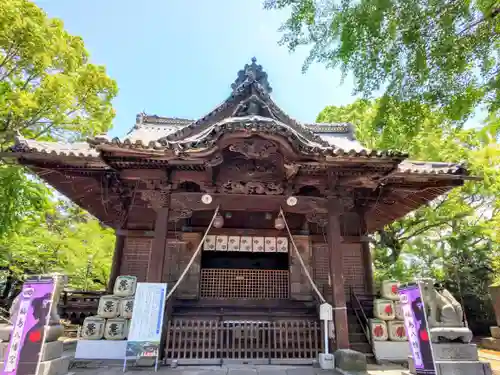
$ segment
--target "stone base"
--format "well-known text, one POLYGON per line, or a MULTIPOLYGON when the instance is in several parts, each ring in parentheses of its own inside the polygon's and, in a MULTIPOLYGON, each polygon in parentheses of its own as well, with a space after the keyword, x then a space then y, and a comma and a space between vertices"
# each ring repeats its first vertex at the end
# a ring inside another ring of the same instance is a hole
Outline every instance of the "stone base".
POLYGON ((477 345, 473 344, 451 343, 437 343, 432 345, 432 349, 435 361, 452 361, 456 360, 469 361, 478 361, 478 354, 477 345))
MULTIPOLYGON (((492 371, 489 363, 482 362, 476 361, 436 361, 435 365, 436 365, 437 374, 446 375, 492 375, 492 371)), ((407 375, 415 375, 416 373, 412 362, 411 364, 410 362, 409 371, 403 371, 402 374, 407 375)))
POLYGON ((491 335, 493 338, 500 339, 500 327, 498 326, 491 326, 490 329, 491 335))
POLYGON ((62 357, 63 351, 63 342, 59 341, 56 341, 52 342, 48 342, 43 345, 43 348, 41 356, 41 361, 48 361, 56 359, 62 357))
POLYGON ((10 342, 0 342, 0 359, 3 360, 6 356, 7 350, 9 343, 10 342))
POLYGON ((429 330, 430 336, 433 343, 439 343, 441 339, 449 340, 451 341, 460 339, 464 343, 468 344, 472 341, 473 335, 471 331, 466 327, 434 327, 429 330))
POLYGON ((66 375, 68 372, 71 357, 67 356, 66 357, 62 357, 47 361, 41 361, 37 375, 66 375))
POLYGON ((496 338, 491 337, 487 338, 483 338, 481 341, 481 346, 485 349, 500 351, 500 339, 496 338))
MULTIPOLYGON (((478 361, 478 355, 477 346, 474 344, 450 343, 439 343, 431 345, 432 347, 437 373, 444 375, 492 375, 490 364, 478 361)), ((410 355, 408 362, 409 362, 409 374, 415 374, 416 372, 414 366, 413 359, 410 355)))
POLYGON ((333 370, 335 367, 335 359, 333 354, 330 354, 320 353, 318 359, 319 365, 321 369, 326 370, 333 370))
POLYGON ((12 325, 4 324, 0 324, 0 341, 3 342, 8 342, 10 339, 11 334, 13 327, 12 325))
POLYGON ((45 333, 45 341, 47 342, 51 342, 55 341, 59 339, 59 337, 63 336, 64 332, 64 328, 62 325, 58 324, 56 325, 49 325, 46 330, 45 333))
POLYGON ((383 363, 387 361, 392 362, 401 363, 406 362, 410 353, 410 344, 406 341, 407 342, 399 341, 401 342, 391 341, 373 341, 372 346, 373 352, 377 363, 383 363))
POLYGON ((357 372, 367 371, 367 363, 366 356, 362 353, 349 349, 339 349, 335 351, 334 356, 335 366, 341 370, 348 371, 357 372))
POLYGON ((489 363, 480 362, 454 361, 440 361, 436 363, 437 374, 456 375, 492 375, 491 367, 489 363))
MULTIPOLYGON (((37 375, 67 375, 71 359, 68 355, 67 357, 63 357, 55 359, 48 361, 44 361, 40 363, 39 370, 37 375)), ((4 362, 0 362, 0 369, 3 369, 4 365, 4 362)))
MULTIPOLYGON (((42 361, 49 361, 61 357, 63 353, 63 343, 60 341, 56 341, 52 342, 44 343, 41 358, 42 361)), ((8 348, 9 342, 0 342, 0 358, 4 359, 8 348)))

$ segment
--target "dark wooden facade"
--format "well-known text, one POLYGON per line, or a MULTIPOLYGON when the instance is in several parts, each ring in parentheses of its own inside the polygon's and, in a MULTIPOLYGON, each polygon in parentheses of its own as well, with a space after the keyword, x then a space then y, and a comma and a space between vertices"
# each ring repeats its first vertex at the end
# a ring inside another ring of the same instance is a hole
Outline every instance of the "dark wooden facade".
MULTIPOLYGON (((175 283, 197 248, 217 206, 225 218, 223 228, 212 228, 210 235, 238 236, 287 237, 286 231, 274 229, 274 221, 281 207, 284 211, 296 244, 319 290, 335 306, 336 348, 350 347, 348 306, 351 294, 372 295, 372 263, 366 238, 368 234, 399 218, 459 185, 469 177, 461 165, 409 161, 403 153, 365 149, 356 141, 352 124, 301 124, 286 115, 270 98, 271 89, 265 72, 254 60, 240 71, 227 101, 197 121, 139 114, 133 130, 123 139, 101 136, 76 144, 50 143, 18 139, 12 155, 55 188, 108 225, 116 229, 117 239, 110 283, 120 274, 136 275, 142 281, 175 283), (209 204, 203 204, 200 197, 209 193, 214 200, 209 204), (286 203, 288 197, 297 197, 297 203, 292 206, 286 203)), ((211 319, 256 319, 271 314, 281 323, 280 313, 308 322, 303 327, 317 323, 317 299, 291 246, 284 269, 271 266, 252 270, 240 268, 211 268, 203 263, 218 262, 201 252, 168 307, 170 329, 168 334, 167 351, 178 345, 169 340, 180 335, 187 315, 206 316, 204 323, 185 323, 192 329, 208 329, 211 319), (252 280, 256 289, 240 290, 237 284, 228 289, 223 280, 252 280)), ((280 323, 264 328, 253 321, 248 332, 265 332, 266 342, 278 346, 269 332, 278 329, 280 323)), ((242 265, 256 255, 236 255, 222 261, 242 265)), ((304 353, 313 353, 318 349, 304 344, 304 353)), ((190 358, 207 354, 198 348, 190 358)), ((298 336, 302 322, 292 326, 298 336)), ((283 349, 286 356, 303 355, 283 349)), ((211 332, 207 337, 207 345, 215 340, 211 332)), ((280 261, 269 256, 263 263, 280 261)))

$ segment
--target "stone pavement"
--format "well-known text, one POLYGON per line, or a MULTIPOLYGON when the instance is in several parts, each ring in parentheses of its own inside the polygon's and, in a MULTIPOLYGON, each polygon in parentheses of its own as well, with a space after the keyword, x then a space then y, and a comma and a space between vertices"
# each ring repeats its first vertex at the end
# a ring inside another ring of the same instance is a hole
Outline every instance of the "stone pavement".
MULTIPOLYGON (((270 366, 265 365, 259 366, 253 366, 245 365, 239 366, 236 365, 232 366, 180 366, 174 369, 164 366, 159 368, 158 372, 154 373, 154 369, 139 369, 131 367, 127 370, 126 374, 133 375, 341 375, 335 371, 328 371, 315 368, 308 366, 270 366)), ((76 368, 70 369, 68 375, 123 375, 122 367, 110 367, 106 368, 76 368)))

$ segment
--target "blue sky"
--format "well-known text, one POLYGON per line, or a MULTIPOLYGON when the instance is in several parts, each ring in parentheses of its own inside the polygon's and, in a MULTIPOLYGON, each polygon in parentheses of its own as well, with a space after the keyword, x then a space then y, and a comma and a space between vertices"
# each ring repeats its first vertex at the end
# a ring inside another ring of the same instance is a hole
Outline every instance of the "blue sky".
POLYGON ((114 136, 122 136, 133 126, 136 114, 142 111, 163 116, 198 118, 209 112, 229 95, 231 83, 235 80, 238 71, 255 56, 268 74, 270 83, 273 88, 273 98, 289 115, 303 122, 313 122, 320 111, 327 105, 343 105, 353 102, 351 80, 340 86, 340 73, 317 64, 311 67, 305 75, 300 71, 308 50, 289 53, 286 47, 277 46, 280 34, 277 30, 286 17, 285 12, 263 11, 262 0, 159 0, 37 0, 38 4, 52 17, 61 18, 69 32, 82 37, 94 63, 105 65, 110 76, 117 80, 120 92, 114 103, 117 112, 114 128, 110 133, 114 136))

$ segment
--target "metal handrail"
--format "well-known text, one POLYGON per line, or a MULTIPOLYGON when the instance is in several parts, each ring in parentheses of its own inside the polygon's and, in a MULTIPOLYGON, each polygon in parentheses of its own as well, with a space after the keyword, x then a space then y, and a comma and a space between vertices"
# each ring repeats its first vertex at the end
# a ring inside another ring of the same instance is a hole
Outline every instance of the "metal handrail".
POLYGON ((355 301, 357 305, 357 309, 353 303, 353 310, 367 340, 370 345, 372 344, 372 340, 367 328, 369 324, 368 323, 368 319, 359 299, 355 293, 354 292, 352 288, 350 288, 351 300, 352 301, 350 302, 355 301), (362 311, 360 312, 362 313, 358 313, 358 310, 362 311))

